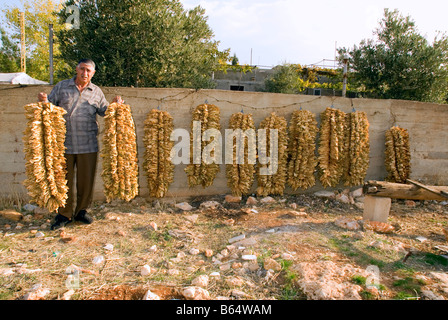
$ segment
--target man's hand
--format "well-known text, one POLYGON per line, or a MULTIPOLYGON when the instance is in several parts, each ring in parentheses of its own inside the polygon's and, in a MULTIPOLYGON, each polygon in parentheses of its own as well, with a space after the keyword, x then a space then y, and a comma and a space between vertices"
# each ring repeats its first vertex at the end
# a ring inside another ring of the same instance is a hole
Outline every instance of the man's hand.
POLYGON ((38 95, 38 101, 41 102, 48 102, 48 98, 46 93, 42 92, 41 91, 38 95))
POLYGON ((122 96, 117 96, 113 98, 112 102, 115 102, 119 104, 123 104, 124 102, 124 100, 120 97, 122 96))

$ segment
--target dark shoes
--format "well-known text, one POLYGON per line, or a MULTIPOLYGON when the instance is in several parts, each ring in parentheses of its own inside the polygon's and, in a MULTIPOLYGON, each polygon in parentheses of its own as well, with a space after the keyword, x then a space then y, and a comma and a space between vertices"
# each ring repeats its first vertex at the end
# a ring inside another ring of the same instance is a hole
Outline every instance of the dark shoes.
MULTIPOLYGON (((60 214, 57 214, 54 222, 51 226, 51 230, 55 230, 64 227, 68 224, 72 222, 72 220, 60 214)), ((81 210, 74 218, 75 221, 78 221, 86 224, 90 224, 93 222, 93 218, 84 210, 81 210)))
POLYGON ((54 222, 51 226, 51 230, 55 230, 63 227, 69 223, 73 221, 72 220, 60 214, 57 214, 54 222))
POLYGON ((75 221, 79 221, 86 224, 91 224, 93 222, 93 218, 84 210, 81 210, 74 218, 75 221))

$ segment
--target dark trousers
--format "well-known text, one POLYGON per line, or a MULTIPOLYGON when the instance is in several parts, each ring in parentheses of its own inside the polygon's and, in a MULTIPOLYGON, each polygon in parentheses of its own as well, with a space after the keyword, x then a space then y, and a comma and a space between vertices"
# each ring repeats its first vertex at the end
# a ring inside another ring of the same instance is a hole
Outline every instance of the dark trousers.
POLYGON ((68 199, 65 207, 59 209, 58 213, 70 219, 78 214, 79 211, 87 209, 91 204, 93 196, 94 184, 94 180, 96 172, 97 158, 97 153, 75 154, 66 154, 67 175, 66 176, 68 188, 68 199), (76 206, 74 207, 75 200, 73 187, 75 180, 76 177, 76 206))

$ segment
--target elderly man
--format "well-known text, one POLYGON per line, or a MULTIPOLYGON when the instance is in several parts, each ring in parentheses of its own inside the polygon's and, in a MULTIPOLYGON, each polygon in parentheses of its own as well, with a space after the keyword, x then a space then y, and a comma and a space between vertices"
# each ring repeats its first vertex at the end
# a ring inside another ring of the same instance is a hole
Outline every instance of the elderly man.
MULTIPOLYGON (((66 151, 65 155, 67 167, 68 199, 65 207, 59 209, 51 228, 53 230, 63 227, 74 220, 89 224, 94 220, 87 212, 92 200, 98 150, 98 143, 97 139, 98 127, 96 120, 96 115, 104 116, 109 104, 100 88, 92 83, 91 80, 95 73, 95 63, 89 59, 82 59, 76 67, 76 75, 71 79, 61 81, 57 83, 49 95, 43 92, 38 94, 38 100, 42 102, 49 102, 65 109, 67 113, 64 117, 66 121, 66 137, 65 141, 66 151), (76 175, 76 207, 74 207, 74 197, 73 186, 76 175)), ((118 96, 113 99, 113 102, 123 103, 122 97, 118 96)))

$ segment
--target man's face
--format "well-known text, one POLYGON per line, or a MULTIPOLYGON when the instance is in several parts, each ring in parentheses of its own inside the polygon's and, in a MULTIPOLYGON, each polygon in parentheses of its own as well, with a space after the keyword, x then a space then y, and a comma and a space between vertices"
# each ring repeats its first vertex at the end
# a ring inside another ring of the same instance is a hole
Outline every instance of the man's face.
POLYGON ((78 80, 83 83, 87 83, 91 81, 91 79, 95 73, 95 70, 93 66, 89 64, 84 63, 80 63, 76 68, 77 76, 78 80))

